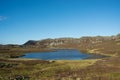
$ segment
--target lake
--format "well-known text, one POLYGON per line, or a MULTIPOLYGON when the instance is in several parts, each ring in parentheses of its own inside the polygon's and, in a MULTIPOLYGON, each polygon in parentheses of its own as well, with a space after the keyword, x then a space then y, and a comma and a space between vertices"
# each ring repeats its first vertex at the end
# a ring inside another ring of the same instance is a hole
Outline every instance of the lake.
POLYGON ((81 53, 80 51, 72 49, 60 49, 62 50, 57 50, 49 52, 39 52, 25 53, 25 56, 19 57, 22 58, 31 58, 35 59, 48 60, 79 60, 87 58, 91 56, 92 55, 81 53))

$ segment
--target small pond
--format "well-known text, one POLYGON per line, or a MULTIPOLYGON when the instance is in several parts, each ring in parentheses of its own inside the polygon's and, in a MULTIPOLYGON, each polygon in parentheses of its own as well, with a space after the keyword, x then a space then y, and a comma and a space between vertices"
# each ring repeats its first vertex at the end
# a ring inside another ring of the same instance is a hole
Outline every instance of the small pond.
POLYGON ((31 58, 36 59, 49 60, 79 60, 83 59, 88 58, 93 55, 81 53, 80 51, 73 49, 59 49, 61 50, 57 50, 49 52, 37 52, 25 53, 25 56, 19 57, 22 58, 31 58))

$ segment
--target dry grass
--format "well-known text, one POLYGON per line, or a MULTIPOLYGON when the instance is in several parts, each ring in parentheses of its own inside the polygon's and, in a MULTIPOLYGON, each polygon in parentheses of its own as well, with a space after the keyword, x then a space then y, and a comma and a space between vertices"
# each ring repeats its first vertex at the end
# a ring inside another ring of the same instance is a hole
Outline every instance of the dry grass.
POLYGON ((69 66, 71 70, 73 70, 81 68, 86 68, 88 66, 92 65, 97 61, 100 59, 91 59, 89 60, 56 60, 57 63, 65 66, 69 66))

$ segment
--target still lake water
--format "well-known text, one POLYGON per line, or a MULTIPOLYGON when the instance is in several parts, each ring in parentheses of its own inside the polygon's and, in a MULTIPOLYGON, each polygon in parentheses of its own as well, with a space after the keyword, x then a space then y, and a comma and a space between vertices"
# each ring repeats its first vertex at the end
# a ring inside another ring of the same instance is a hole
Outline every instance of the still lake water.
POLYGON ((25 53, 25 56, 19 57, 22 58, 32 58, 36 59, 49 60, 79 60, 87 58, 91 56, 92 55, 82 53, 77 50, 72 49, 68 50, 70 49, 60 49, 62 50, 58 50, 49 52, 39 52, 25 53))

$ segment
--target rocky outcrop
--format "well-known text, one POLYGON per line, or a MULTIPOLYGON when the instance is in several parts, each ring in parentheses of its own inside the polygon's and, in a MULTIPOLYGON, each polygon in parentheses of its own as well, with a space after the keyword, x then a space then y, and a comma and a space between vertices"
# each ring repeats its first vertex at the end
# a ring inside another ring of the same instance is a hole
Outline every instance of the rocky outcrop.
POLYGON ((35 47, 48 48, 53 47, 67 43, 71 40, 67 38, 66 39, 64 38, 65 39, 61 38, 59 39, 47 39, 36 41, 29 41, 24 44, 24 46, 35 47))

